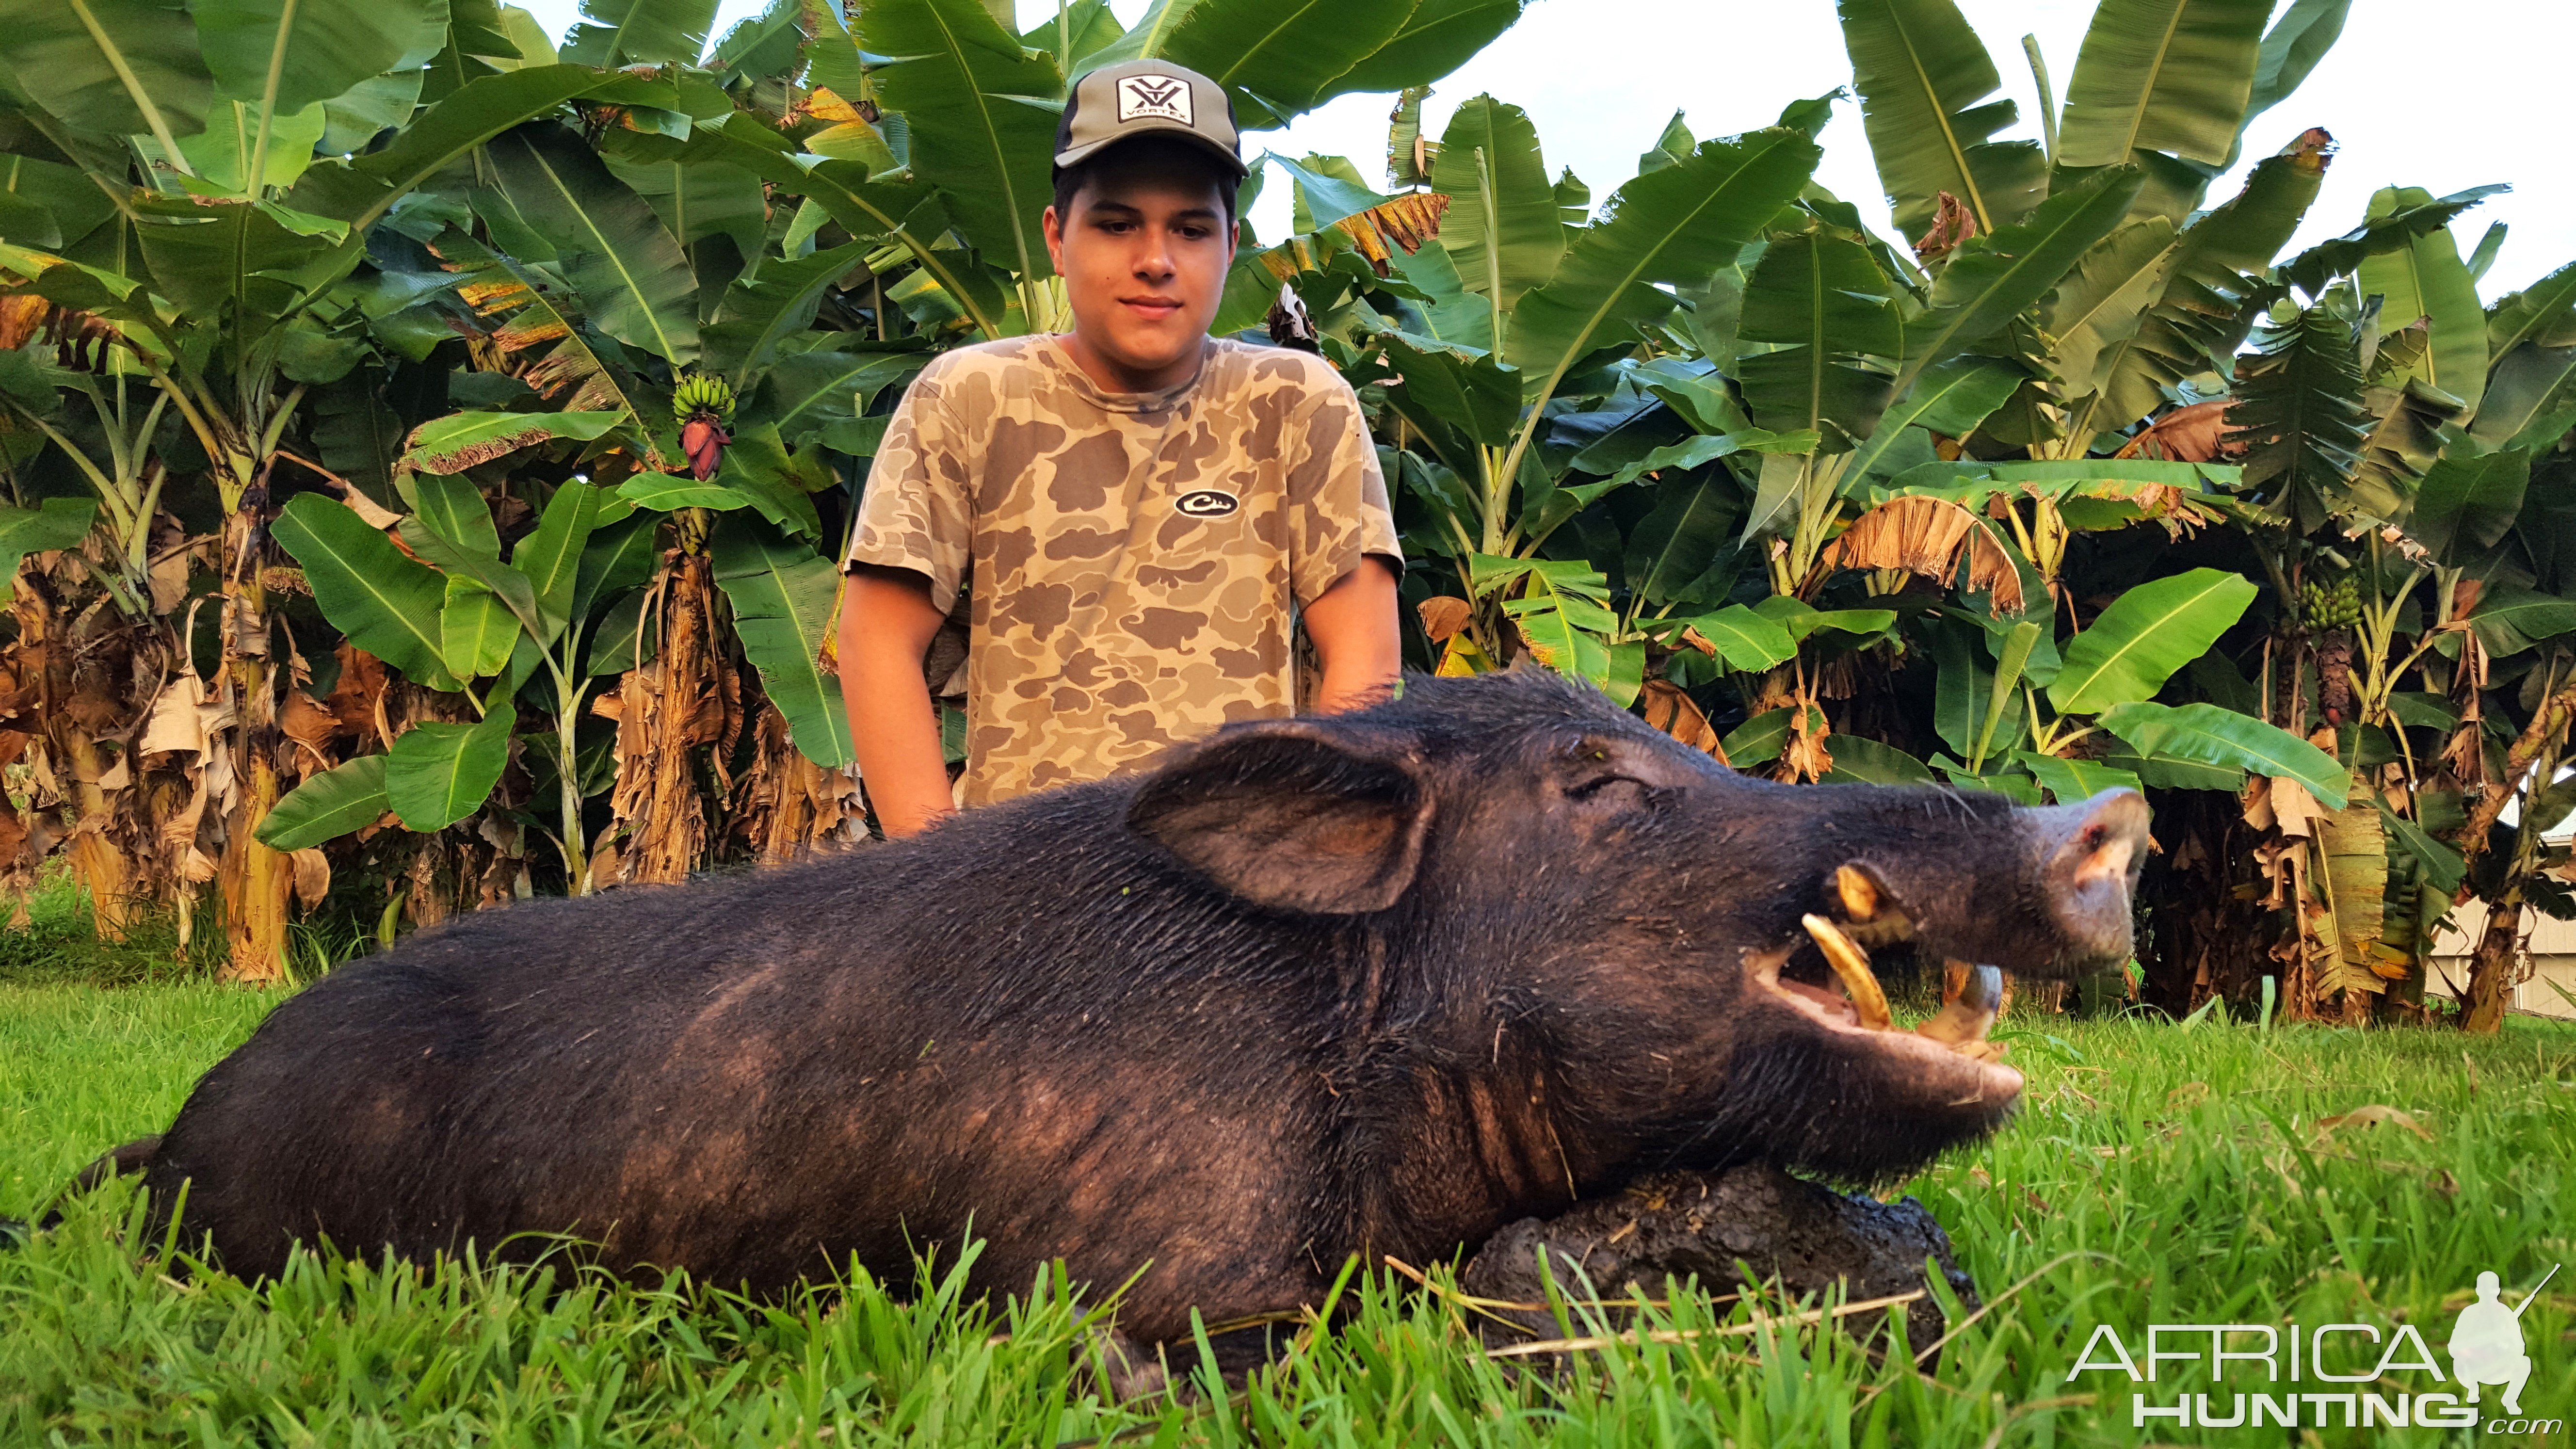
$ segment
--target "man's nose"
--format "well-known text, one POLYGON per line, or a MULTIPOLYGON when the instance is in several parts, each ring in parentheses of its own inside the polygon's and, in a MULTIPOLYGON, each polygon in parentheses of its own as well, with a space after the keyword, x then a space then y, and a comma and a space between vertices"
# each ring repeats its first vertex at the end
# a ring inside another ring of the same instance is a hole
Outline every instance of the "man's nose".
POLYGON ((1134 263, 1135 273, 1141 279, 1159 282, 1170 278, 1176 270, 1171 259, 1168 234, 1162 228, 1148 227, 1141 229, 1143 242, 1134 263))

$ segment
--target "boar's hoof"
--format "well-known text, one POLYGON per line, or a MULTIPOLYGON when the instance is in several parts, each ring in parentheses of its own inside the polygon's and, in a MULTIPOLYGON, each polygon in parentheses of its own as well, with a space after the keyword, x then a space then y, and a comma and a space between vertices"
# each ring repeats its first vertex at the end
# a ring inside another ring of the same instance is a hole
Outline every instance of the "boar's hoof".
MULTIPOLYGON (((1544 1248, 1557 1286, 1566 1297, 1614 1300, 1639 1292, 1652 1300, 1664 1297, 1667 1281, 1696 1277, 1703 1291, 1724 1292, 1739 1284, 1738 1261, 1798 1299, 1839 1286, 1846 1303, 1928 1289, 1923 1262, 1934 1259, 1951 1291, 1972 1311, 1979 1303, 1972 1281, 1956 1264, 1948 1237, 1912 1197, 1893 1204, 1838 1193, 1763 1164, 1718 1173, 1672 1173, 1642 1178, 1619 1196, 1585 1203, 1554 1219, 1527 1218, 1501 1228, 1468 1263, 1459 1280, 1463 1292, 1500 1304, 1491 1311, 1542 1339, 1559 1333, 1538 1274, 1537 1255, 1544 1248)), ((1905 1306, 1908 1344, 1919 1354, 1937 1342, 1946 1321, 1938 1299, 1928 1292, 1905 1306)), ((1865 1343, 1878 1337, 1877 1315, 1854 1315, 1842 1321, 1847 1331, 1865 1343)))

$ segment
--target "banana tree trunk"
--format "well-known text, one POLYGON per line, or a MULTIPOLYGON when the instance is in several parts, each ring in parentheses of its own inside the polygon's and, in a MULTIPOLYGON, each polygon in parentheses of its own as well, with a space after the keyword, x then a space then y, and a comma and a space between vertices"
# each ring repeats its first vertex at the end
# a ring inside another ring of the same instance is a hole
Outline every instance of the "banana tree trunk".
POLYGON ((2471 958, 2464 1029, 2473 1034, 2494 1034, 2501 1031, 2514 974, 2523 906, 2521 883, 2517 881, 2494 903, 2471 958))
POLYGON ((2238 1003, 2259 997, 2261 978, 2283 972, 2271 952, 2281 933, 2286 914, 2267 905, 2268 884, 2256 854, 2267 834, 2246 823, 2238 798, 2220 791, 2158 790, 2151 793, 2160 836, 2168 850, 2148 860, 2138 891, 2146 909, 2147 939, 2140 943, 2139 959, 2145 975, 2138 994, 2144 1003, 2180 1017, 2216 995, 2238 1003))
POLYGON ((128 863, 110 835, 115 816, 103 781, 107 773, 102 752, 89 732, 76 727, 65 731, 66 759, 77 818, 69 851, 71 871, 91 902, 94 934, 101 941, 123 942, 131 922, 132 891, 128 863))
POLYGON ((285 738, 278 726, 269 654, 271 630, 261 569, 265 560, 264 489, 255 486, 245 491, 240 506, 227 516, 223 534, 222 686, 232 693, 236 721, 231 744, 239 800, 229 818, 218 870, 226 909, 227 980, 271 985, 285 979, 287 913, 293 881, 292 860, 260 843, 254 834, 279 796, 280 748, 285 738))
POLYGON ((700 533, 682 528, 683 545, 673 555, 658 588, 659 642, 653 660, 624 674, 618 690, 617 780, 611 798, 614 822, 606 843, 595 853, 594 888, 619 883, 674 883, 707 862, 713 849, 712 806, 721 807, 702 783, 698 752, 703 746, 728 744, 740 726, 739 686, 720 638, 719 595, 700 533))

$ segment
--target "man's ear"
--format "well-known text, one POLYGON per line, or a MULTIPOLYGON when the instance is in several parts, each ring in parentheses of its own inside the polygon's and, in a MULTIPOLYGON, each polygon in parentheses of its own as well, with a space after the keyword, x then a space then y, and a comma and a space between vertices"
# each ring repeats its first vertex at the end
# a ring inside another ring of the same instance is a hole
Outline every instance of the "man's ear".
POLYGON ((1056 207, 1051 203, 1042 213, 1041 222, 1042 238, 1047 249, 1052 267, 1060 275, 1062 270, 1063 230, 1067 218, 1060 216, 1056 207))
POLYGON ((1277 721, 1231 727, 1201 743, 1180 747, 1145 780, 1128 807, 1127 824, 1231 895, 1274 910, 1356 915, 1388 908, 1405 894, 1418 870, 1431 811, 1430 792, 1418 758, 1401 738, 1362 727, 1306 721, 1277 721))

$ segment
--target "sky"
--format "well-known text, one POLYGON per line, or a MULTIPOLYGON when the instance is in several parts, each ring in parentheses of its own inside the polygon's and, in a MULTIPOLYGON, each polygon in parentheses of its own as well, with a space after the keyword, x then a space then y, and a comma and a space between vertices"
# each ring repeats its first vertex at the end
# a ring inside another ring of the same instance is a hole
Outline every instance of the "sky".
MULTIPOLYGON (((2434 7, 2356 0, 2341 39, 2300 90, 2257 121, 2247 139, 2245 165, 2279 150, 2308 126, 2324 126, 2341 147, 2294 248, 2358 226, 2372 191, 2387 184, 2421 186, 2438 195, 2497 181, 2516 187, 2473 210, 2453 226, 2465 255, 2493 221, 2511 230, 2480 290, 2490 301, 2576 259, 2576 184, 2564 168, 2565 58, 2576 51, 2576 5, 2563 0, 2448 0, 2434 7)), ((1457 104, 1482 92, 1523 107, 1535 122, 1551 171, 1570 166, 1600 201, 1629 176, 1677 108, 1700 139, 1769 125, 1788 102, 1828 93, 1851 79, 1831 0, 1535 0, 1516 26, 1438 85, 1426 107, 1426 130, 1436 136, 1457 104)), ((1959 0, 1960 9, 1985 42, 2024 121, 2013 135, 2037 139, 2035 89, 2019 40, 2036 34, 2061 99, 2093 7, 2092 0, 1959 0)), ((1352 95, 1332 102, 1278 132, 1248 134, 1244 150, 1345 155, 1381 184, 1389 96, 1352 95)), ((1818 180, 1885 230, 1886 215, 1856 105, 1844 100, 1826 131, 1818 180)), ((1271 185, 1251 215, 1258 236, 1273 240, 1288 231, 1288 188, 1271 185)), ((576 0, 520 0, 559 36, 575 19, 576 0)), ((1024 31, 1055 15, 1053 0, 1019 0, 1024 31)), ((762 0, 723 0, 717 31, 762 7, 762 0)), ((1132 22, 1147 0, 1112 0, 1116 14, 1132 22)), ((2241 171, 2211 188, 2211 204, 2233 194, 2241 171)))

